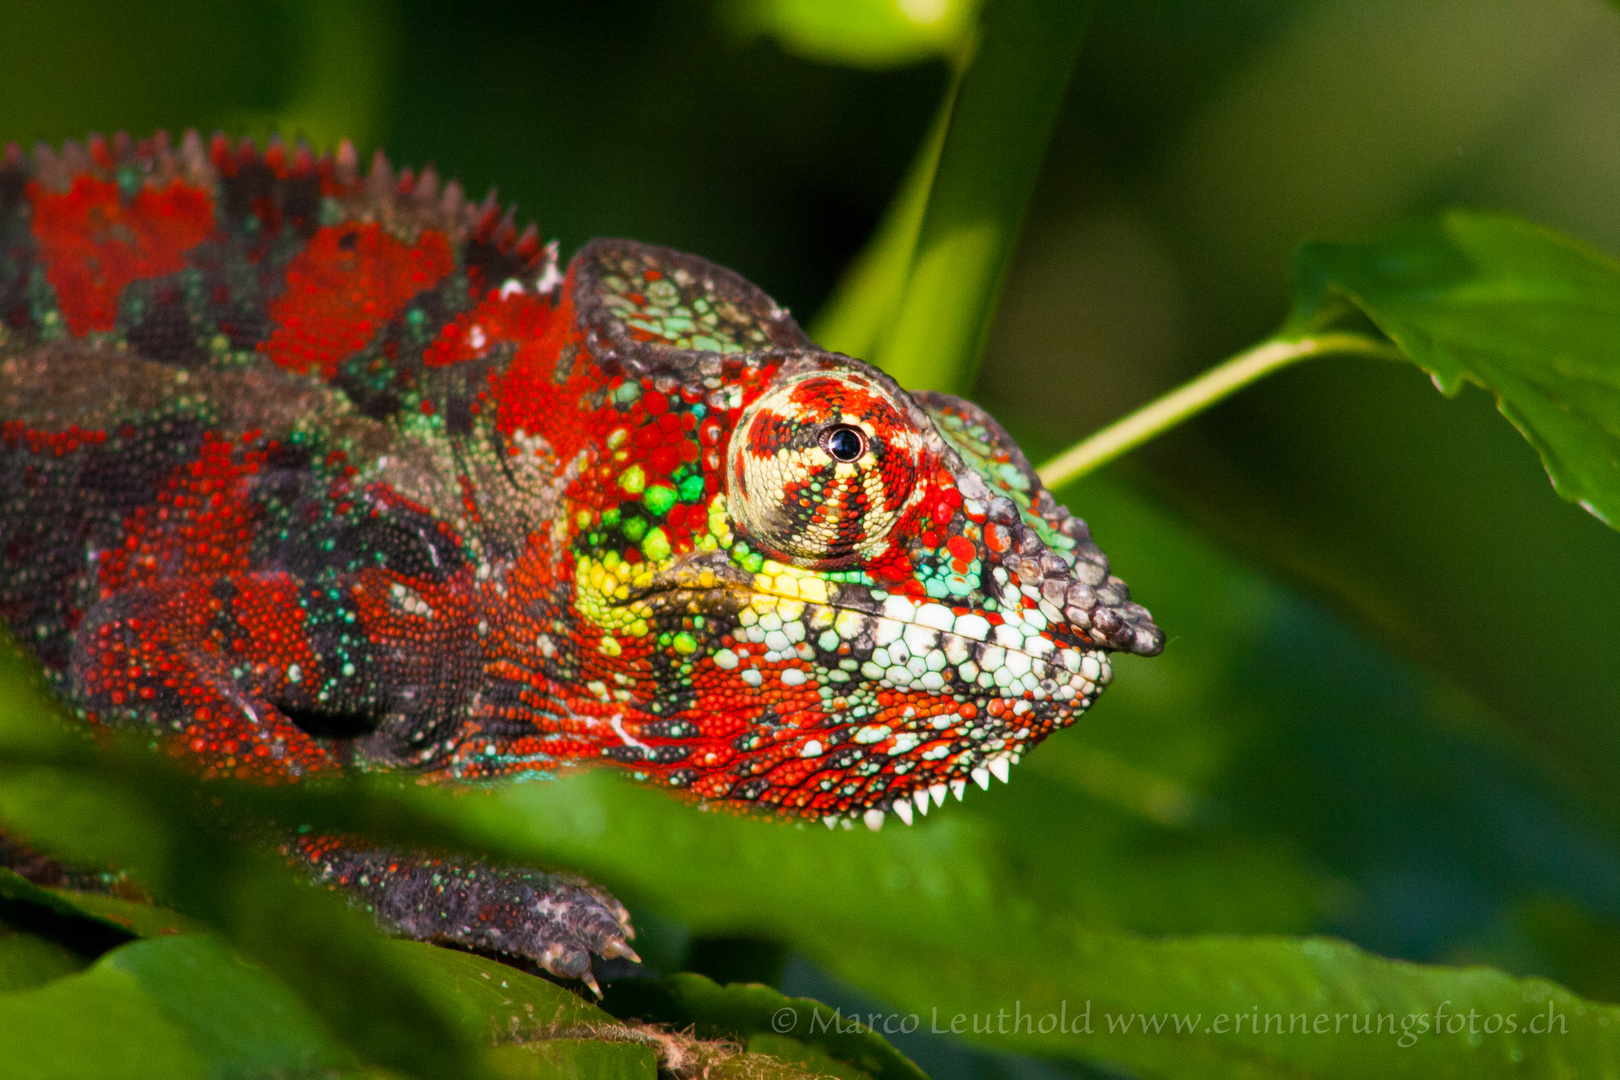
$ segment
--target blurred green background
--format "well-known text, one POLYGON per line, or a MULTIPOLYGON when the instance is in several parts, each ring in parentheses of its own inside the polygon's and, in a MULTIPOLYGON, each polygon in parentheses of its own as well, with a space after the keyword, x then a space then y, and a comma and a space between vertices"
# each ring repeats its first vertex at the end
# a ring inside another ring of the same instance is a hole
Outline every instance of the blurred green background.
MULTIPOLYGON (((1163 658, 1119 662, 1117 683, 1092 714, 1029 757, 1008 785, 955 811, 992 829, 1021 887, 1097 924, 1153 933, 1333 933, 1388 956, 1545 975, 1597 1000, 1620 997, 1620 535, 1554 495, 1534 454, 1476 389, 1447 402, 1413 366, 1327 359, 1274 377, 1064 495, 1171 637, 1163 658)), ((1620 12, 1597 0, 1360 0, 1261 4, 1246 0, 1114 0, 1097 4, 973 393, 1041 459, 1268 333, 1287 313, 1289 256, 1306 239, 1358 236, 1448 204, 1504 209, 1620 254, 1620 12)), ((829 53, 788 0, 588 4, 309 0, 234 4, 7 2, 0 6, 0 141, 59 141, 96 131, 201 128, 262 135, 273 129, 387 149, 396 165, 434 163, 479 194, 492 184, 568 252, 592 235, 626 236, 694 251, 746 274, 809 322, 872 231, 933 120, 969 15, 957 3, 848 3, 874 11, 871 52, 829 53), (925 14, 926 31, 886 34, 891 9, 925 14)), ((697 938, 652 910, 642 917, 669 960, 727 975, 775 977, 791 992, 860 1000, 808 960, 739 937, 697 938)), ((1029 1075, 1080 1069, 897 1039, 934 1075, 1029 1075)))

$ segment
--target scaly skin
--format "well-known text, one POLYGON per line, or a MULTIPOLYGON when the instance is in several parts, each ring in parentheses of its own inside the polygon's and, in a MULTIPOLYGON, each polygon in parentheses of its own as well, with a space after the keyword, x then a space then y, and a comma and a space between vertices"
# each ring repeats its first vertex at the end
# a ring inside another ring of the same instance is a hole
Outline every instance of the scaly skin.
MULTIPOLYGON (((827 820, 911 815, 994 773, 1089 706, 1109 679, 1109 650, 1156 654, 1164 640, 1077 519, 1054 502, 1006 434, 976 406, 938 393, 909 394, 867 364, 816 348, 783 309, 741 278, 695 257, 624 241, 593 241, 559 274, 554 251, 428 172, 394 174, 382 156, 363 177, 347 145, 332 157, 189 136, 176 149, 163 137, 6 154, 0 181, 0 615, 92 725, 146 726, 168 753, 202 774, 286 783, 350 768, 405 768, 439 781, 540 777, 599 763, 696 798, 827 820)), ((350 840, 308 838, 289 846, 318 874, 355 892, 396 932, 530 955, 560 974, 589 977, 590 954, 629 955, 624 909, 590 884, 532 871, 378 850, 350 840)))

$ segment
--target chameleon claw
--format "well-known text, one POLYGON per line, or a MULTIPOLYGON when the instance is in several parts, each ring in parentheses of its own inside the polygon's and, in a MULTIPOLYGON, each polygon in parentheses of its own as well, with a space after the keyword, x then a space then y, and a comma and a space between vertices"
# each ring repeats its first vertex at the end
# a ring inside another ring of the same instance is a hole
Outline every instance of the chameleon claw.
POLYGON ((638 954, 622 939, 617 939, 607 943, 599 952, 605 958, 623 958, 628 959, 638 964, 642 962, 638 954))
POLYGON ((865 812, 864 817, 864 821, 867 827, 874 832, 880 830, 884 822, 884 811, 880 809, 872 809, 865 812))
POLYGON ((972 769, 970 774, 973 781, 983 790, 988 791, 990 786, 990 774, 988 770, 981 765, 972 769))
POLYGON ((911 804, 906 798, 902 797, 895 802, 892 807, 893 811, 902 821, 905 825, 910 826, 913 822, 913 813, 911 804))
POLYGON ((586 984, 593 993, 596 998, 601 999, 604 995, 599 985, 592 972, 588 969, 578 977, 586 984))

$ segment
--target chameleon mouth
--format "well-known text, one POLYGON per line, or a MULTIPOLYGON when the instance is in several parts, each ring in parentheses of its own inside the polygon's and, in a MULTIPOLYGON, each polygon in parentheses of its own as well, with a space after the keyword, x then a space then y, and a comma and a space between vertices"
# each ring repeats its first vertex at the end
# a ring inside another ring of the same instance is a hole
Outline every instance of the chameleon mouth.
POLYGON ((738 569, 723 552, 701 552, 685 557, 632 590, 614 605, 654 619, 720 614, 736 621, 730 633, 736 645, 713 651, 714 662, 757 689, 767 689, 772 678, 797 687, 816 674, 833 683, 870 682, 882 690, 973 700, 1001 697, 1088 705, 1112 675, 1105 647, 1051 606, 993 612, 910 598, 787 571, 768 577, 738 569))
POLYGON ((819 817, 833 825, 860 817, 873 828, 891 811, 905 822, 973 783, 987 788, 993 778, 1005 779, 1023 751, 1068 723, 1093 702, 1111 676, 1107 653, 1090 642, 1067 642, 1064 628, 1049 628, 1038 611, 996 615, 889 595, 880 600, 861 588, 826 586, 825 600, 794 596, 746 574, 704 575, 698 567, 673 568, 622 602, 636 605, 645 617, 654 611, 711 616, 720 606, 732 611, 728 632, 708 655, 721 677, 763 702, 792 702, 816 715, 800 727, 772 728, 755 743, 709 760, 701 750, 681 762, 694 771, 680 785, 697 795, 799 817, 819 817), (806 690, 818 693, 819 705, 804 705, 806 690))

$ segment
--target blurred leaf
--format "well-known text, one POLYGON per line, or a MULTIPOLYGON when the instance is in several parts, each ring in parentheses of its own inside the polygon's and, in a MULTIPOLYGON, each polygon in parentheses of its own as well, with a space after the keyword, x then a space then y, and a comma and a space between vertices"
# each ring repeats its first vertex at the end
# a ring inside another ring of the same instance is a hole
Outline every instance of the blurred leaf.
POLYGON ((401 971, 442 1007, 462 1030, 484 1039, 530 1041, 589 1026, 613 1024, 615 1018, 559 985, 497 961, 460 951, 404 940, 389 940, 382 947, 397 963, 401 971))
POLYGON ((836 1080, 869 1080, 870 1074, 832 1057, 820 1050, 790 1037, 766 1033, 757 1033, 748 1038, 744 1047, 751 1053, 764 1054, 793 1065, 818 1077, 832 1077, 836 1080))
MULTIPOLYGON (((19 691, 15 653, 0 671, 14 676, 7 688, 13 693, 0 709, 0 819, 31 842, 60 844, 52 852, 98 864, 118 863, 164 899, 222 931, 235 945, 290 985, 361 1057, 413 1075, 438 1077, 477 1076, 486 1072, 474 1053, 476 1042, 449 1021, 364 917, 335 895, 301 884, 279 859, 219 833, 230 819, 222 799, 199 799, 194 781, 143 748, 113 741, 97 749, 70 735, 55 718, 58 712, 41 698, 19 691)), ((66 898, 50 895, 48 902, 75 910, 66 898)))
POLYGON ((15 990, 44 984, 61 975, 82 969, 105 951, 128 942, 133 935, 129 929, 92 912, 83 911, 68 898, 27 881, 10 870, 0 867, 0 990, 15 990))
POLYGON ((888 68, 938 56, 959 60, 970 50, 976 0, 738 0, 722 9, 727 21, 744 34, 765 34, 778 42, 785 51, 812 61, 866 68, 888 68))
POLYGON ((1099 1057, 1154 1075, 1177 1077, 1495 1077, 1609 1075, 1620 1060, 1620 1008, 1583 1001, 1545 980, 1518 980, 1486 968, 1453 969, 1426 967, 1372 957, 1343 942, 1319 939, 1201 937, 1157 942, 1056 931, 1043 949, 1030 948, 1026 962, 977 962, 935 953, 930 964, 901 963, 901 951, 857 938, 843 970, 852 978, 880 970, 911 983, 891 993, 940 1030, 955 1029, 984 1042, 1030 1054, 1099 1057), (1437 1037, 1432 1018, 1442 1008, 1447 1031, 1437 1037), (1234 1032, 1238 1015, 1248 1018, 1243 1029, 1234 1032))
POLYGON ((842 276, 810 328, 810 337, 826 349, 860 357, 873 356, 904 295, 911 264, 957 88, 953 85, 904 179, 871 240, 842 276))
POLYGON ((87 911, 78 906, 71 897, 35 884, 6 867, 0 867, 0 903, 9 904, 24 903, 44 914, 58 919, 87 921, 102 924, 100 928, 119 938, 126 939, 137 934, 135 930, 115 925, 108 925, 110 921, 95 913, 87 911))
POLYGON ((824 1058, 845 1065, 845 1075, 880 1080, 927 1080, 920 1070, 881 1036, 863 1025, 858 1017, 841 1015, 825 1004, 806 998, 790 998, 767 986, 756 984, 720 985, 700 974, 682 973, 659 980, 626 980, 613 986, 605 1004, 619 1015, 650 1019, 679 1028, 692 1027, 699 1037, 729 1039, 806 1066, 824 1058))
POLYGON ((301 17, 301 54, 295 63, 290 99, 268 114, 244 114, 233 118, 233 125, 263 138, 279 132, 288 138, 305 137, 317 148, 332 147, 347 138, 363 147, 375 143, 399 50, 397 5, 386 0, 303 0, 289 7, 301 17))
POLYGON ((633 1043, 614 1043, 595 1040, 558 1039, 535 1043, 498 1047, 488 1055, 496 1073, 503 1080, 657 1080, 657 1054, 652 1046, 633 1043))
POLYGON ((961 391, 969 385, 995 310, 995 305, 1090 11, 1090 5, 1076 0, 989 0, 982 18, 978 46, 956 93, 902 297, 892 323, 871 358, 906 387, 961 391))
POLYGON ((206 925, 183 914, 153 905, 87 891, 64 890, 50 890, 57 898, 66 900, 78 911, 116 925, 141 937, 154 937, 185 933, 202 933, 208 931, 206 925))
POLYGON ((39 1077, 247 1077, 351 1068, 356 1064, 301 1001, 271 977, 237 959, 216 938, 186 935, 131 943, 110 952, 88 970, 37 989, 0 995, 0 1075, 39 1077))
POLYGON ((740 925, 787 940, 824 967, 945 1031, 956 1014, 979 1017, 979 1042, 1007 1049, 1109 1060, 1167 1076, 1434 1076, 1464 1055, 1471 1076, 1527 1075, 1515 1054, 1544 1076, 1563 1063, 1587 1071, 1620 1059, 1620 1008, 1592 1005, 1541 980, 1520 981, 1487 969, 1424 967, 1377 958, 1338 941, 1224 936, 1152 941, 1132 934, 1095 930, 1046 908, 951 818, 890 836, 801 834, 752 822, 674 812, 663 796, 595 775, 525 790, 521 800, 502 799, 498 816, 509 823, 518 811, 536 844, 696 926, 740 925), (1430 1013, 1444 1001, 1463 1013, 1516 1015, 1520 1029, 1551 1002, 1568 1027, 1556 1040, 1486 1035, 1477 1051, 1468 1038, 1418 1039, 1415 1046, 1349 1035, 1350 1014, 1391 1013, 1399 1025, 1408 1014, 1430 1013), (1212 1030, 1216 1013, 1246 1014, 1267 1013, 1344 1016, 1345 1034, 1285 1038, 1212 1030), (1197 1033, 1185 1039, 1109 1031, 1108 1018, 1173 1012, 1199 1016, 1197 1033), (1014 1011, 1075 1021, 1091 1002, 1092 1032, 1039 1035, 1012 1030, 1014 1011))
POLYGON ((1558 493, 1620 529, 1620 264, 1553 232, 1504 215, 1454 210, 1438 219, 1365 244, 1308 244, 1298 257, 1296 325, 1332 317, 1332 304, 1349 300, 1429 373, 1443 393, 1453 397, 1469 381, 1495 394, 1499 409, 1536 449, 1558 493))
POLYGON ((36 934, 20 931, 0 923, 0 992, 28 989, 46 984, 58 978, 81 970, 85 965, 83 958, 59 942, 36 934))

